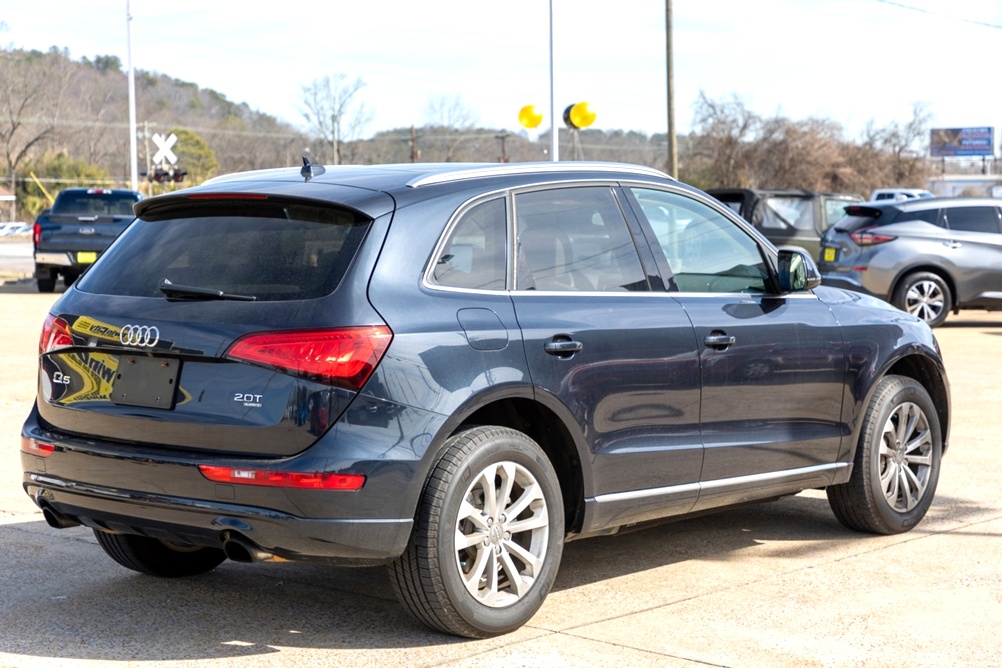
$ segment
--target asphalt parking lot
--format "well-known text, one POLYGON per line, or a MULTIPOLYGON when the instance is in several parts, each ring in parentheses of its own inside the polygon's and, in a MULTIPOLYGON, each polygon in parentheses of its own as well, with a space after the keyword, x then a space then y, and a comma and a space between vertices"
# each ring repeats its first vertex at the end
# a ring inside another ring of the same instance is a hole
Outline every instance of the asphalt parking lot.
POLYGON ((998 491, 1002 457, 993 429, 1001 417, 1002 315, 967 311, 937 330, 952 383, 954 420, 936 499, 925 520, 909 534, 881 537, 850 533, 833 518, 823 492, 809 492, 779 501, 622 535, 568 543, 555 588, 534 620, 512 635, 471 642, 432 633, 411 620, 397 602, 382 569, 341 569, 309 564, 248 565, 228 562, 209 574, 185 580, 160 581, 121 569, 103 554, 88 529, 51 530, 22 490, 17 434, 34 396, 37 341, 42 319, 57 295, 37 295, 28 280, 0 285, 0 340, 4 341, 0 399, 0 666, 192 665, 233 666, 592 666, 1002 666, 1002 502, 998 491))

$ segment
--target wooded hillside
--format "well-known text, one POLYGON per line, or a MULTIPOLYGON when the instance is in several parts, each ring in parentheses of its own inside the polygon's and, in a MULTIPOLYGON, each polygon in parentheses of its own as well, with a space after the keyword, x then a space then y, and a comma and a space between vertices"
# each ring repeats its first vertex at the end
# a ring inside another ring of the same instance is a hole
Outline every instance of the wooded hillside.
MULTIPOLYGON (((139 170, 146 171, 148 157, 158 149, 148 138, 154 133, 184 135, 177 147, 181 166, 189 172, 184 182, 167 188, 184 187, 222 173, 299 164, 306 148, 315 162, 372 163, 462 161, 539 161, 548 159, 549 133, 532 142, 522 133, 478 127, 453 112, 423 126, 382 132, 366 138, 342 135, 338 144, 335 129, 297 127, 228 99, 221 93, 161 74, 139 70, 136 75, 139 170)), ((71 59, 65 49, 46 52, 0 49, 0 182, 17 191, 21 219, 29 219, 48 203, 42 189, 52 192, 69 185, 128 185, 130 172, 127 76, 117 56, 71 59)), ((701 97, 694 110, 694 131, 679 139, 680 179, 703 188, 723 186, 764 187, 793 187, 864 194, 881 186, 923 186, 931 168, 923 153, 928 117, 918 105, 909 124, 868 128, 863 138, 848 139, 839 123, 826 119, 793 120, 757 116, 738 100, 716 101, 701 97)), ((575 140, 567 129, 561 127, 561 157, 626 162, 665 168, 667 136, 608 129, 583 129, 575 140)), ((142 181, 143 188, 158 194, 166 186, 142 181)))

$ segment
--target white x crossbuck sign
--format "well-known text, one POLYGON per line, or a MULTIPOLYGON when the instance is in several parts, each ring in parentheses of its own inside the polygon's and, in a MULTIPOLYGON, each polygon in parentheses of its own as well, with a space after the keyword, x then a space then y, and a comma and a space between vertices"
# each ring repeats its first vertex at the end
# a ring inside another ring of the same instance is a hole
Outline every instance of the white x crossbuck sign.
POLYGON ((177 156, 173 153, 172 148, 177 141, 177 137, 173 133, 165 138, 158 133, 151 136, 158 149, 152 160, 153 164, 158 164, 165 159, 172 164, 176 164, 177 160, 177 156))

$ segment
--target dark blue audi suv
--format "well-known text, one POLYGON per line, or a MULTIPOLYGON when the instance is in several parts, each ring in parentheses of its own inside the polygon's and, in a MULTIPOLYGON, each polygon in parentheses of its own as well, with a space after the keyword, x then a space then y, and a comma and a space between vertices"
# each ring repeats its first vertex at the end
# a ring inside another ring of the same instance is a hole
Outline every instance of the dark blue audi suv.
POLYGON ((317 560, 350 565, 386 565, 398 597, 414 617, 436 630, 467 637, 488 637, 521 627, 539 608, 554 581, 565 541, 824 487, 837 520, 852 530, 886 534, 908 531, 921 520, 932 502, 948 437, 949 385, 936 340, 926 323, 870 297, 823 286, 812 259, 794 250, 778 251, 755 230, 712 198, 653 169, 608 163, 423 164, 323 167, 304 162, 303 167, 236 174, 137 203, 137 219, 51 309, 40 338, 38 395, 22 431, 23 486, 53 528, 87 525, 109 557, 128 569, 163 578, 200 574, 225 561, 317 560))

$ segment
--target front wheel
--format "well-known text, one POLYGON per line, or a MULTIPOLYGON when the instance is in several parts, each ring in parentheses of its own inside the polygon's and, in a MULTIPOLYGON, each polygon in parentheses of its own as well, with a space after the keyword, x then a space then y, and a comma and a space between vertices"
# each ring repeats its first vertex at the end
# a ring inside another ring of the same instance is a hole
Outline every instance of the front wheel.
POLYGON ((840 522, 850 529, 881 534, 896 534, 910 530, 923 518, 932 502, 939 477, 942 448, 942 435, 935 407, 927 392, 917 381, 907 377, 889 376, 880 381, 867 407, 850 480, 846 483, 827 487, 827 494, 831 508, 840 522))
POLYGON ((564 533, 563 505, 559 482, 550 461, 538 445, 524 433, 501 427, 477 427, 453 436, 429 478, 419 506, 415 529, 405 554, 390 565, 390 578, 400 601, 420 621, 437 630, 464 637, 483 638, 509 632, 525 624, 541 606, 554 581, 562 552, 564 533))
POLYGON ((112 559, 121 565, 132 570, 149 575, 169 578, 190 576, 208 572, 227 559, 222 549, 198 546, 180 545, 148 537, 128 534, 115 534, 95 529, 94 533, 99 544, 112 559))
POLYGON ((952 307, 952 296, 949 288, 946 283, 939 275, 929 272, 917 272, 904 277, 895 291, 893 299, 894 306, 923 320, 931 327, 936 327, 945 321, 952 307))

